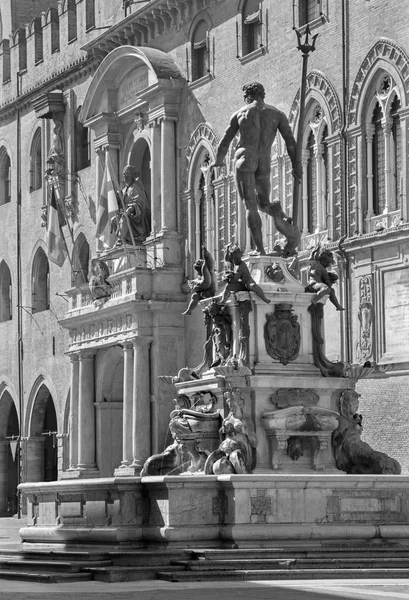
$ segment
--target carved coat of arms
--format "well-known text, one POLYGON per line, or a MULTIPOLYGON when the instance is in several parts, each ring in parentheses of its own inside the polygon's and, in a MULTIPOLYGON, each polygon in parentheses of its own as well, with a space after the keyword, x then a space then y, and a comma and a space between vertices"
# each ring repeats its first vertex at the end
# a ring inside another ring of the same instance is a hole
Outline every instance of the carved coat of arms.
POLYGON ((277 304, 274 313, 266 315, 266 322, 264 328, 264 335, 266 350, 269 356, 279 361, 284 365, 291 361, 295 360, 299 354, 301 337, 300 332, 300 327, 297 316, 292 314, 292 306, 289 304, 277 304))

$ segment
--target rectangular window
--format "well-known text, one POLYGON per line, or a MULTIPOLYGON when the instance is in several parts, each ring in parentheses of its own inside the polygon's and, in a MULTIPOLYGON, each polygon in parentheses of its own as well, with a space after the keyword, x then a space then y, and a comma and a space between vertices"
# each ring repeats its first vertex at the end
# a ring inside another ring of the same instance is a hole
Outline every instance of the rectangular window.
POLYGON ((293 26, 297 29, 302 27, 319 19, 325 20, 327 18, 326 14, 327 0, 293 0, 293 26))

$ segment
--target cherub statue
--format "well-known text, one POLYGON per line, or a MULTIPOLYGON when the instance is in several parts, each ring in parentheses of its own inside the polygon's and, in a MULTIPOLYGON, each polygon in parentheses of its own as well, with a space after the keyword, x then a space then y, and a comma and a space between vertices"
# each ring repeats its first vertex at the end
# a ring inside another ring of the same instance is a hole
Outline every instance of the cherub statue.
POLYGON ((192 280, 188 280, 188 284, 192 292, 190 301, 187 310, 182 314, 186 316, 191 314, 198 304, 200 300, 214 296, 216 288, 214 273, 214 262, 211 255, 203 245, 202 248, 202 257, 195 262, 194 267, 198 274, 197 278, 192 280))
POLYGON ((110 283, 106 281, 109 276, 109 269, 105 262, 100 259, 96 258, 91 260, 91 266, 89 276, 89 287, 90 293, 95 305, 98 307, 102 305, 103 301, 111 296, 111 288, 110 283))
POLYGON ((237 244, 228 244, 225 249, 225 261, 227 266, 224 279, 227 283, 221 297, 221 303, 224 304, 227 300, 232 292, 244 291, 255 292, 265 303, 270 303, 270 301, 265 295, 260 286, 259 287, 251 276, 248 268, 242 259, 242 252, 237 244))
POLYGON ((322 251, 319 244, 311 251, 309 262, 310 263, 308 284, 304 291, 316 294, 316 298, 312 302, 316 303, 325 296, 328 295, 331 303, 335 306, 337 311, 342 311, 346 310, 340 304, 337 298, 334 290, 332 286, 338 279, 338 275, 327 270, 334 262, 333 252, 323 249, 322 251))

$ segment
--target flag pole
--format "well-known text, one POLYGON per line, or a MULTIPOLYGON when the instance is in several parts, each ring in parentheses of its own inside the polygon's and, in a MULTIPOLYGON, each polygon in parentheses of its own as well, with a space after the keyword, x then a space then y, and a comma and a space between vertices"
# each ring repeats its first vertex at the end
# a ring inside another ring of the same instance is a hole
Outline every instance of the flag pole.
MULTIPOLYGON (((57 175, 50 175, 50 183, 55 195, 56 200, 59 208, 64 217, 66 225, 67 225, 73 245, 73 253, 75 250, 75 243, 74 239, 73 232, 69 224, 64 205, 62 201, 59 189, 59 186, 56 185, 57 175)), ((59 227, 65 248, 67 253, 67 257, 71 268, 71 272, 74 273, 74 269, 70 254, 64 233, 61 227, 60 222, 58 222, 59 227)), ((76 287, 80 286, 76 283, 76 287)))
MULTIPOLYGON (((105 146, 105 167, 110 173, 112 181, 113 186, 116 191, 116 195, 117 199, 120 198, 120 203, 123 210, 124 210, 124 203, 121 192, 119 188, 119 184, 116 178, 115 173, 110 156, 109 151, 109 146, 105 146)), ((125 255, 128 266, 130 267, 131 265, 129 254, 125 244, 122 242, 122 247, 125 255)), ((125 210, 124 213, 126 215, 128 226, 129 231, 130 229, 130 225, 125 210)), ((131 232, 133 243, 134 241, 133 236, 131 232)), ((136 251, 134 242, 133 245, 136 251)))
MULTIPOLYGON (((122 192, 119 188, 119 183, 118 186, 118 195, 120 199, 121 206, 126 220, 132 243, 133 248, 136 256, 137 248, 134 237, 131 227, 129 218, 126 212, 126 207, 124 199, 122 192)), ((106 157, 109 162, 109 167, 111 171, 112 176, 114 177, 114 172, 112 162, 108 150, 107 151, 107 155, 106 157)), ((125 249, 125 244, 123 240, 123 245, 125 249)), ((114 183, 118 183, 117 181, 113 182, 114 183)))

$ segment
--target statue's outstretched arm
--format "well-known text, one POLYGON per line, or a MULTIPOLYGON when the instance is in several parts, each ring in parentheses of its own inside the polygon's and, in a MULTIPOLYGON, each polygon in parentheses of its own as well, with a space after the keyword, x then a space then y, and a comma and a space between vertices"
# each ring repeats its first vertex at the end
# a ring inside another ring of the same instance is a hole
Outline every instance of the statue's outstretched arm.
POLYGON ((235 113, 231 118, 229 125, 224 134, 220 142, 217 150, 215 162, 214 162, 213 166, 223 166, 223 162, 226 155, 229 147, 237 132, 239 128, 237 113, 235 113))

